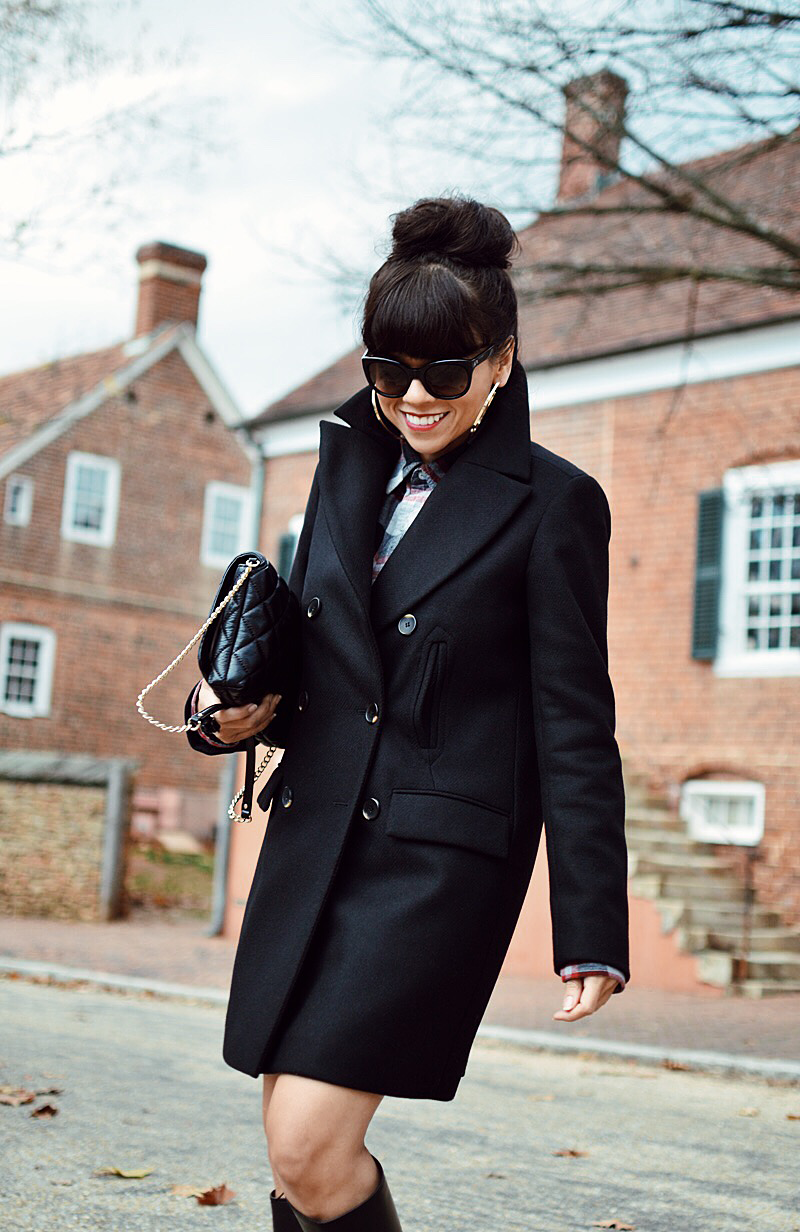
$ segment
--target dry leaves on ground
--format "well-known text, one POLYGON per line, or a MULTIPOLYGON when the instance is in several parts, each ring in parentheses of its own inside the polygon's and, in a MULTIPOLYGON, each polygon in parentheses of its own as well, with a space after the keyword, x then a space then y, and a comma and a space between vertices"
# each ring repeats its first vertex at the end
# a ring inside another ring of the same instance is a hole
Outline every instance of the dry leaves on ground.
POLYGON ((590 1152, 573 1148, 564 1148, 552 1151, 553 1156, 580 1157, 587 1157, 590 1152))
POLYGON ((235 1192, 228 1188, 226 1182, 221 1185, 205 1191, 197 1196, 198 1203, 204 1205, 220 1205, 228 1203, 235 1197, 235 1192))
POLYGON ((98 1176, 105 1175, 114 1175, 128 1179, 142 1179, 153 1172, 154 1168, 129 1168, 125 1169, 114 1166, 109 1166, 95 1170, 94 1175, 98 1176))
POLYGON ((613 1219, 602 1221, 594 1221, 592 1226, 597 1227, 617 1230, 617 1232, 634 1232, 636 1225, 630 1225, 617 1219, 613 1219))

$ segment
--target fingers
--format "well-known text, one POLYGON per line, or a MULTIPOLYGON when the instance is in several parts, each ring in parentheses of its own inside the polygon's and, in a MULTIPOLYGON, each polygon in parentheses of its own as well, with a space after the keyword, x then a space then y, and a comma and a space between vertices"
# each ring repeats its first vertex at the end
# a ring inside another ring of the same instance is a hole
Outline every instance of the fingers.
POLYGON ((573 1021, 596 1012, 612 995, 617 982, 612 976, 600 975, 588 975, 582 978, 571 979, 564 983, 564 996, 562 1009, 553 1014, 553 1019, 564 1021, 573 1021))
POLYGON ((222 709, 215 714, 219 724, 218 738, 224 742, 233 744, 257 734, 265 728, 273 717, 281 698, 281 694, 268 694, 260 703, 222 709))

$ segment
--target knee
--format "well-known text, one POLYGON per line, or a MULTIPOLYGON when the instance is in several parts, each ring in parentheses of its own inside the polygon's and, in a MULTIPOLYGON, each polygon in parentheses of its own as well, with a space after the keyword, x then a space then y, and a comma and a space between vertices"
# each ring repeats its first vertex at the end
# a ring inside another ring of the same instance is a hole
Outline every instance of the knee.
POLYGON ((315 1125, 307 1118, 283 1110, 267 1117, 266 1129, 268 1152, 271 1166, 285 1185, 295 1192, 325 1190, 328 1184, 333 1182, 341 1165, 337 1160, 337 1144, 334 1134, 323 1125, 315 1125))

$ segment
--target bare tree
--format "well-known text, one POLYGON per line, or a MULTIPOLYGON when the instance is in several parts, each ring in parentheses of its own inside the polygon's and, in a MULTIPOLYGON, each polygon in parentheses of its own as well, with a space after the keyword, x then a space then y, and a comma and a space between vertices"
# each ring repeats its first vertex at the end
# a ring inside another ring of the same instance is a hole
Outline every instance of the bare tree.
MULTIPOLYGON (((397 201, 406 151, 433 150, 444 160, 470 159, 485 193, 515 220, 548 219, 548 242, 524 248, 518 284, 522 299, 593 295, 633 286, 682 282, 732 284, 796 293, 800 290, 800 77, 800 5, 794 0, 750 4, 721 0, 492 0, 353 0, 360 21, 327 22, 330 36, 369 55, 398 60, 409 66, 402 95, 394 109, 393 156, 400 173, 391 189, 397 201)), ((332 275, 344 288, 362 277, 340 263, 332 275)))
POLYGON ((154 45, 146 25, 138 25, 138 0, 0 0, 0 186, 0 253, 28 259, 33 250, 55 252, 65 248, 71 222, 91 212, 107 234, 133 213, 130 190, 139 173, 186 176, 210 141, 208 117, 194 99, 178 105, 164 95, 164 78, 188 59, 188 46, 166 49, 154 45), (99 103, 96 87, 112 74, 120 93, 113 103, 99 103), (82 99, 66 116, 58 114, 64 96, 83 87, 82 99), (122 88, 138 78, 144 84, 141 90, 122 88), (31 187, 28 193, 11 192, 23 183, 31 187))

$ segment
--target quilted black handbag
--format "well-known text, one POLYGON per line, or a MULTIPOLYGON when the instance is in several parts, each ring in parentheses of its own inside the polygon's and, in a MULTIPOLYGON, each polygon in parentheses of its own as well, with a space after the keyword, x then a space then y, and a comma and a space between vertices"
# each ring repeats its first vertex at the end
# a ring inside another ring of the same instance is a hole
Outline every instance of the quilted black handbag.
MULTIPOLYGON (((261 702, 268 693, 280 693, 284 698, 293 696, 298 689, 301 666, 301 624, 298 600, 270 561, 256 550, 238 554, 226 568, 206 622, 173 662, 140 693, 136 706, 141 715, 163 730, 176 733, 200 729, 211 735, 220 727, 213 715, 219 709, 261 702), (153 687, 180 662, 198 640, 197 656, 200 673, 220 700, 191 716, 186 724, 172 727, 159 722, 142 709, 142 700, 153 687)), ((240 821, 251 820, 254 783, 276 751, 261 732, 244 741, 246 756, 245 784, 229 805, 229 816, 240 821), (269 750, 256 771, 255 743, 269 744, 269 750), (233 806, 242 798, 241 814, 235 814, 233 806)))

